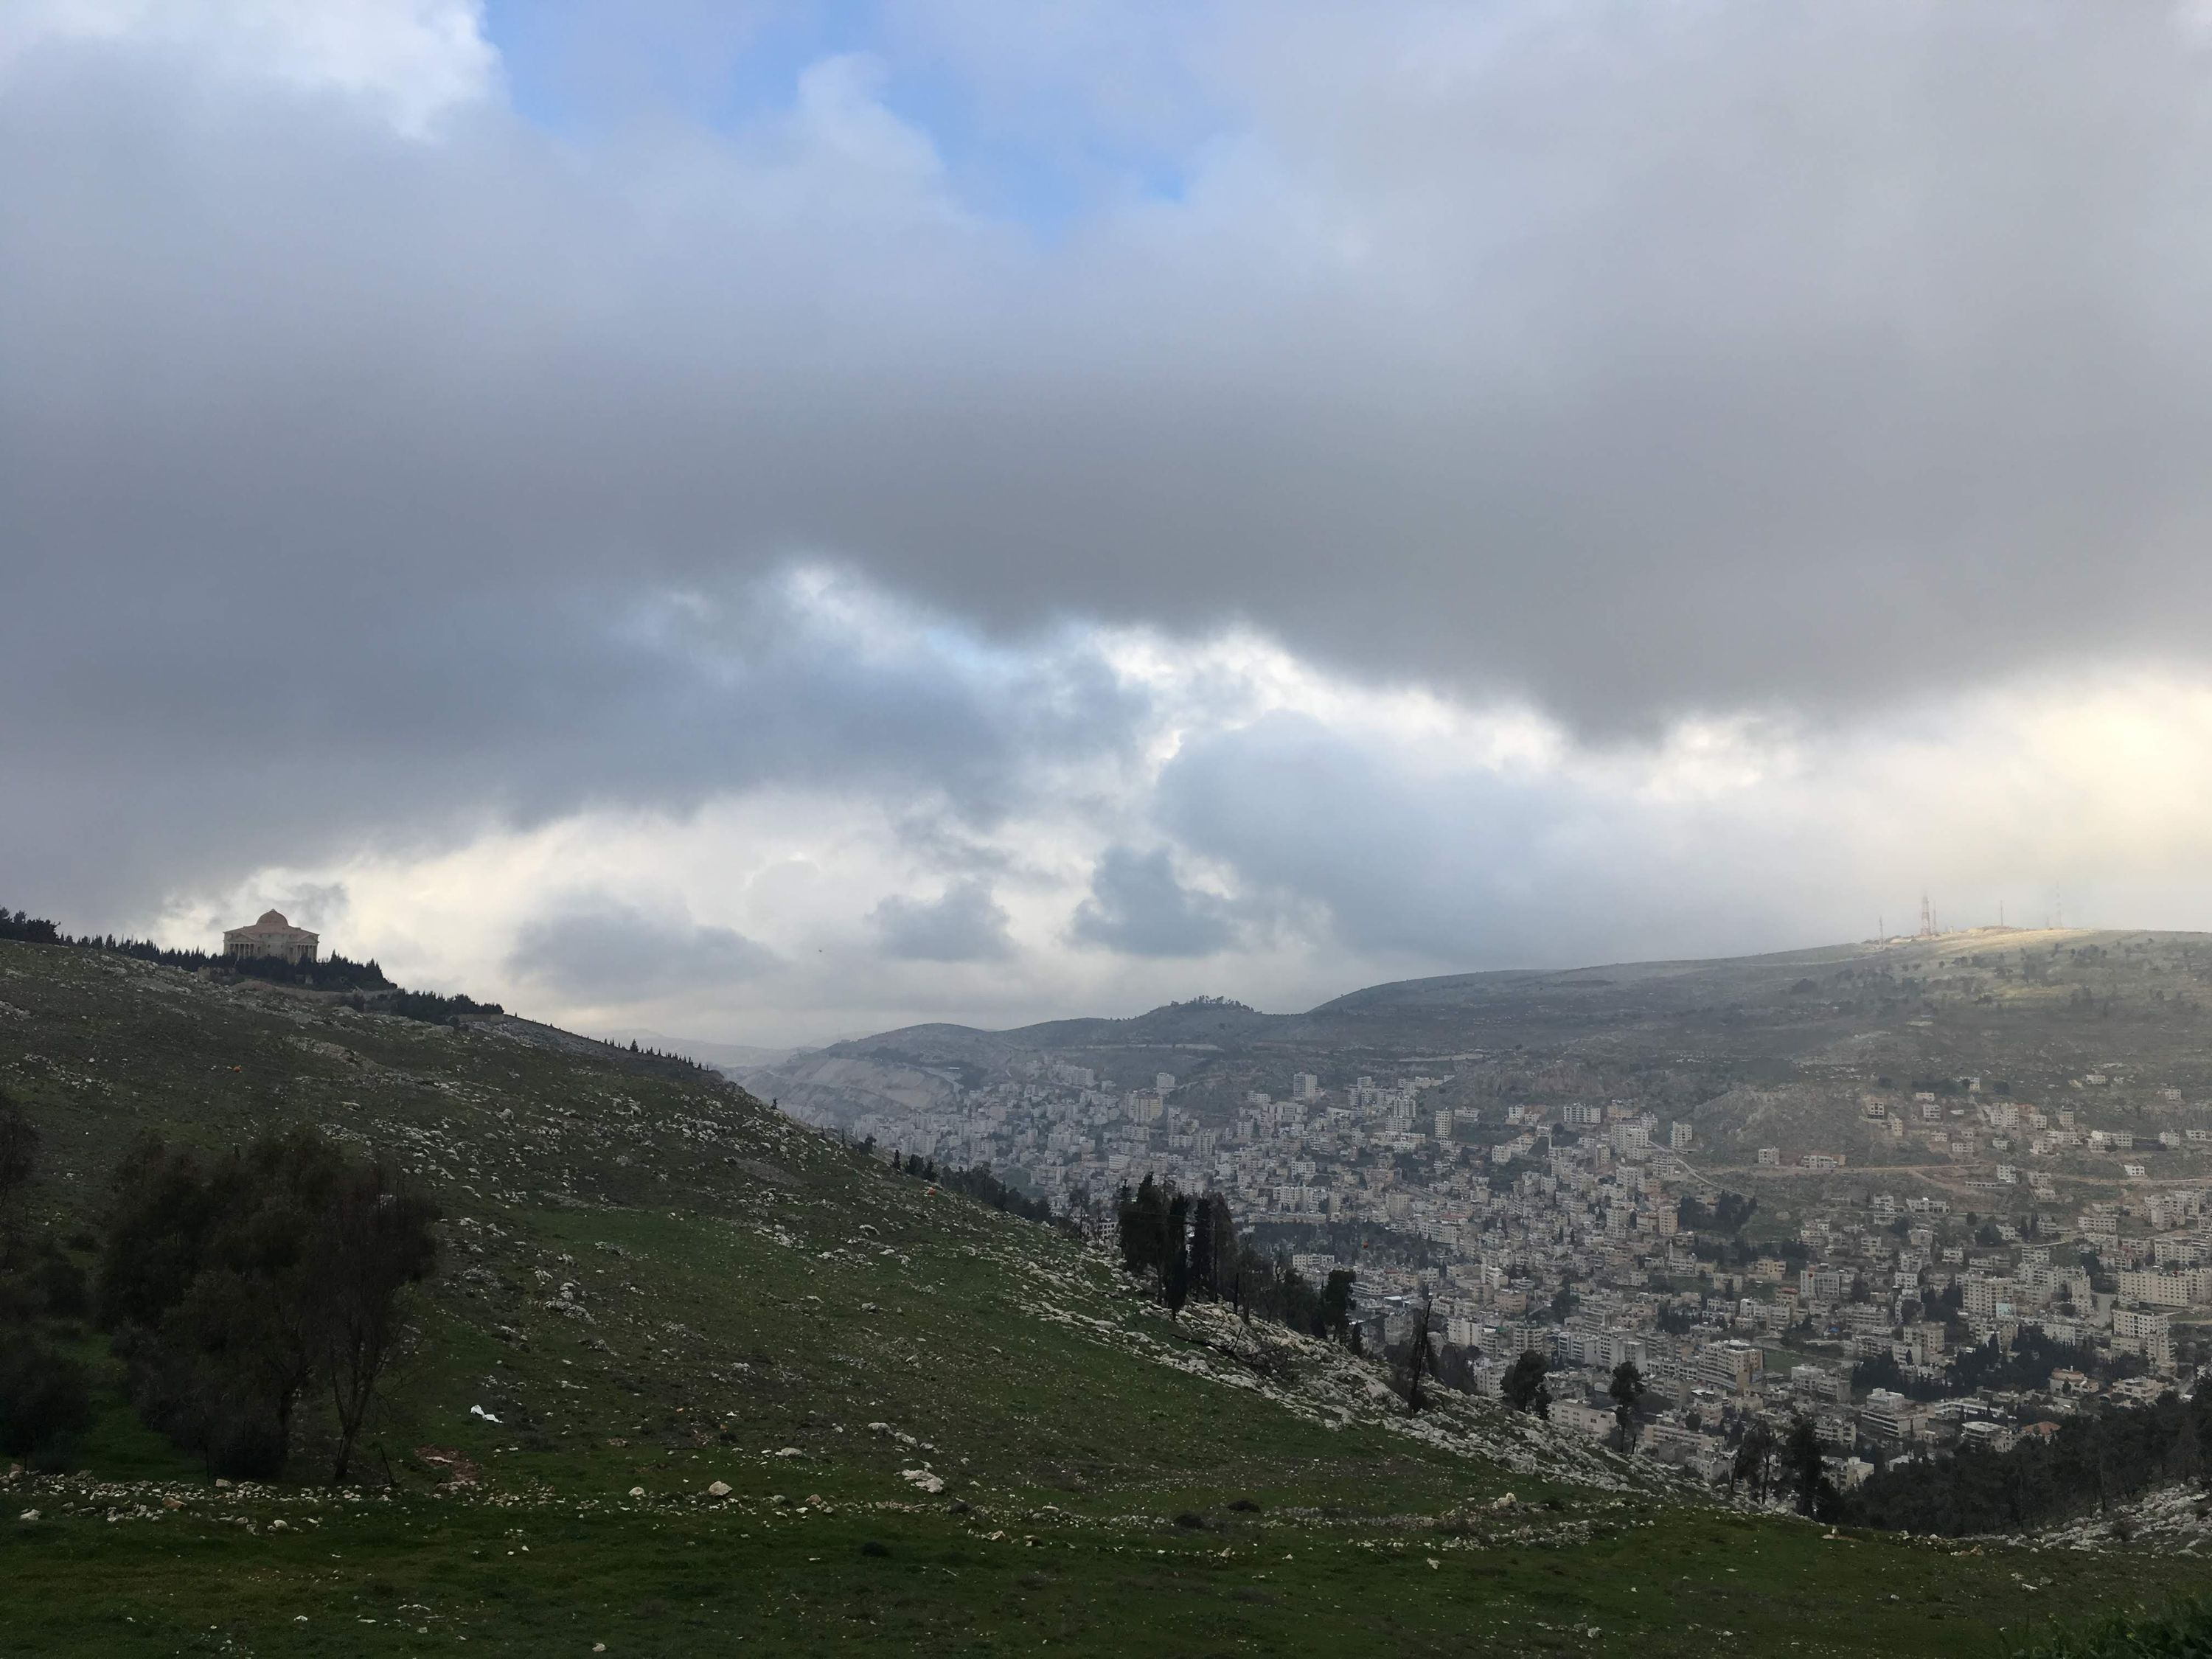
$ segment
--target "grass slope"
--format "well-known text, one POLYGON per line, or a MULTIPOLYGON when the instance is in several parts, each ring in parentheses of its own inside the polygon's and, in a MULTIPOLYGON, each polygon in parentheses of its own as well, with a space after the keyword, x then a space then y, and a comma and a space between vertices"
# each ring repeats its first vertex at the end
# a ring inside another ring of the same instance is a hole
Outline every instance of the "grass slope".
POLYGON ((396 1489, 220 1489, 111 1401, 73 1476, 11 1480, 0 1511, 0 1652, 72 1653, 531 1651, 668 1653, 881 1648, 937 1651, 1118 1648, 1136 1638, 1163 1652, 1570 1652, 1633 1641, 1647 1652, 1948 1653, 1976 1650, 2032 1608, 2126 1607, 2202 1582, 2192 1563, 2158 1556, 1964 1552, 1732 1516, 1486 1403, 1455 1400, 1409 1424, 1368 1370, 1340 1353, 1200 1310, 1172 1324, 1127 1291, 1097 1255, 875 1166, 703 1074, 511 1032, 451 1032, 257 985, 227 988, 93 952, 0 944, 0 1085, 27 1103, 47 1138, 40 1218, 68 1234, 95 1216, 106 1169, 143 1128, 217 1148, 283 1122, 308 1121, 416 1167, 447 1206, 445 1267, 377 1442, 396 1489))

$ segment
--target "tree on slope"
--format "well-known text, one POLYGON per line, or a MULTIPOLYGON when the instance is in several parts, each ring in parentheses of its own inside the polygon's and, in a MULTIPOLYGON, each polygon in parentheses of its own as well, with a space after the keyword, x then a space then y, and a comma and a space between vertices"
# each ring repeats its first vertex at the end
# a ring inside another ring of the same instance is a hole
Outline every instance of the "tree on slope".
POLYGON ((1164 1268, 1162 1250, 1166 1228, 1166 1207, 1160 1185, 1147 1173, 1133 1195, 1124 1187, 1117 1207, 1117 1239, 1124 1268, 1135 1274, 1157 1277, 1164 1268))
POLYGON ((281 1472, 290 1451, 295 1409, 311 1387, 328 1386, 337 1420, 339 1479, 404 1332, 403 1291, 427 1275, 434 1257, 434 1208, 404 1191, 386 1168, 352 1165, 337 1148, 312 1133, 268 1136, 205 1167, 189 1152, 149 1140, 134 1148, 119 1166, 99 1278, 99 1313, 125 1362, 131 1401, 149 1424, 205 1457, 211 1473, 270 1479, 281 1472))
POLYGON ((1800 1514, 1811 1516, 1818 1508, 1826 1482, 1824 1451, 1814 1424, 1801 1416, 1795 1420, 1782 1452, 1783 1468, 1795 1492, 1800 1514))
POLYGON ((318 1356, 332 1395, 338 1430, 332 1484, 344 1482, 357 1440, 404 1335, 405 1292, 428 1277, 435 1263, 436 1247, 431 1227, 439 1212, 428 1200, 409 1189, 387 1165, 371 1164, 347 1171, 334 1192, 317 1242, 318 1356))
POLYGON ((1419 1413, 1425 1404, 1422 1385, 1425 1378, 1431 1372, 1433 1359, 1431 1344, 1434 1322, 1432 1303, 1425 1293, 1414 1310, 1403 1364, 1401 1389, 1411 1413, 1419 1413))
POLYGON ((1151 1279, 1156 1294, 1178 1311, 1193 1283, 1188 1243, 1190 1201, 1170 1183, 1158 1182, 1148 1174, 1133 1195, 1125 1191, 1117 1206, 1117 1237, 1123 1265, 1129 1272, 1151 1279))
POLYGON ((1322 1294, 1322 1318, 1323 1334, 1333 1335, 1340 1340, 1349 1341, 1352 1328, 1352 1294, 1356 1275, 1349 1269, 1334 1269, 1328 1275, 1322 1294))
POLYGON ((1616 1423, 1622 1449, 1632 1452, 1635 1448, 1638 1429, 1638 1408, 1647 1388, 1638 1368, 1631 1361, 1624 1360, 1614 1369, 1607 1392, 1614 1403, 1616 1423))
POLYGON ((1515 1411, 1531 1412, 1547 1419, 1551 1398, 1546 1377, 1549 1367, 1543 1356, 1530 1349, 1519 1356, 1500 1382, 1501 1395, 1515 1411))
POLYGON ((1239 1249, 1234 1224, 1225 1197, 1217 1191, 1200 1199, 1193 1207, 1190 1249, 1191 1278, 1194 1290, 1218 1300, 1228 1293, 1233 1284, 1239 1249))
POLYGON ((1166 1232, 1161 1246, 1163 1265, 1159 1278, 1159 1291, 1172 1316, 1178 1316, 1188 1297, 1192 1282, 1191 1260, 1187 1238, 1188 1220, 1190 1206, 1186 1197, 1176 1194, 1168 1206, 1166 1232))
POLYGON ((1754 1420, 1746 1428, 1739 1442, 1730 1471, 1730 1492, 1733 1496, 1739 1480, 1749 1485, 1754 1502, 1764 1503, 1768 1492, 1775 1448, 1772 1432, 1763 1421, 1754 1420))
POLYGON ((1212 1269, 1214 1263, 1214 1210, 1211 1195, 1201 1199, 1192 1207, 1188 1275, 1190 1288, 1203 1295, 1213 1294, 1212 1269))

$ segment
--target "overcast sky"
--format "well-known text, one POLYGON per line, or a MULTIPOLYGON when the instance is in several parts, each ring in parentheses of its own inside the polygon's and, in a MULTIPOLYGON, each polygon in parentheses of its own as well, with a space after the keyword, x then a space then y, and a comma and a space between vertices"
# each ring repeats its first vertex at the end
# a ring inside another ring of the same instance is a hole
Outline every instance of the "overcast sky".
POLYGON ((85 927, 200 943, 273 903, 411 983, 462 989, 578 1026, 780 1044, 938 1018, 997 1024, 1216 993, 1287 1011, 1383 977, 1788 947, 1910 926, 1925 890, 1948 921, 2212 927, 2212 9, 2021 0, 1488 3, 713 3, 672 0, 11 0, 0 34, 0 899, 85 927))

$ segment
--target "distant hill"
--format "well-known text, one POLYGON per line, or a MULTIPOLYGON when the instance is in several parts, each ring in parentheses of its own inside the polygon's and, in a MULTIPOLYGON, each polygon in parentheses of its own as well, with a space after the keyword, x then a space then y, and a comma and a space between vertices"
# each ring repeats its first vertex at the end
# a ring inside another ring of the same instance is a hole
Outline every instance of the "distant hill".
POLYGON ((995 1032, 944 1023, 889 1031, 738 1073, 748 1085, 823 1123, 945 1103, 956 1088, 1009 1079, 1047 1060, 1084 1066, 1124 1088, 1170 1071, 1194 1110, 1224 1109, 1251 1088, 1284 1093, 1293 1073, 1314 1072, 1328 1085, 1393 1068, 1458 1077, 1466 1098, 1638 1097, 1669 1114, 1699 1117, 1701 1137, 1732 1157, 1752 1130, 1787 1139, 1856 1138, 1863 1092, 1904 1092, 1911 1082, 1984 1076, 2027 1097, 2068 1091, 2075 1078, 2112 1066, 2124 1077, 2113 1098, 2136 1106, 2141 1091, 2179 1087, 2191 1100, 2212 1097, 2212 934, 1991 928, 1726 959, 1626 963, 1563 970, 1506 970, 1408 980, 1355 990, 1299 1014, 1267 1014, 1234 1005, 1171 1005, 1127 1019, 1071 1018, 995 1032))

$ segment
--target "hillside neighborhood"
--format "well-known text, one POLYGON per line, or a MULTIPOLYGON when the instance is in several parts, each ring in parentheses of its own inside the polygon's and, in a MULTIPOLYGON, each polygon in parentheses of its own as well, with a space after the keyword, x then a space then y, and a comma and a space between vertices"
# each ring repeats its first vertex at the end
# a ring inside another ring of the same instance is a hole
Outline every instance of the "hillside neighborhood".
POLYGON ((2003 1450, 2096 1405, 2146 1404, 2194 1383, 2212 1310, 2212 1117, 2204 1097, 2138 1068, 2082 1071, 2031 1102, 2014 1084, 1984 1077, 1853 1079, 1850 1146, 1717 1147, 1693 1111, 1663 1116, 1636 1098, 1499 1100, 1469 1086, 1498 1057, 1466 1052, 1456 1073, 1413 1060, 1337 1078, 1304 1070, 1236 1097, 1167 1072, 1111 1081, 1103 1067, 1048 1051, 923 1109, 864 1112, 847 1132, 904 1155, 1012 1171, 1062 1212, 1103 1230, 1121 1194, 1146 1178, 1224 1198, 1240 1234, 1264 1240, 1316 1286, 1347 1270, 1364 1340, 1376 1352, 1401 1346, 1423 1312, 1449 1376, 1491 1394, 1524 1353, 1544 1360, 1553 1420, 1606 1437, 1620 1432, 1609 1379, 1629 1363, 1645 1385, 1634 1431, 1638 1450, 1719 1482, 1741 1473, 1740 1449, 1755 1425, 1777 1440, 1800 1419, 1814 1425, 1839 1485, 1960 1446, 2003 1450))

